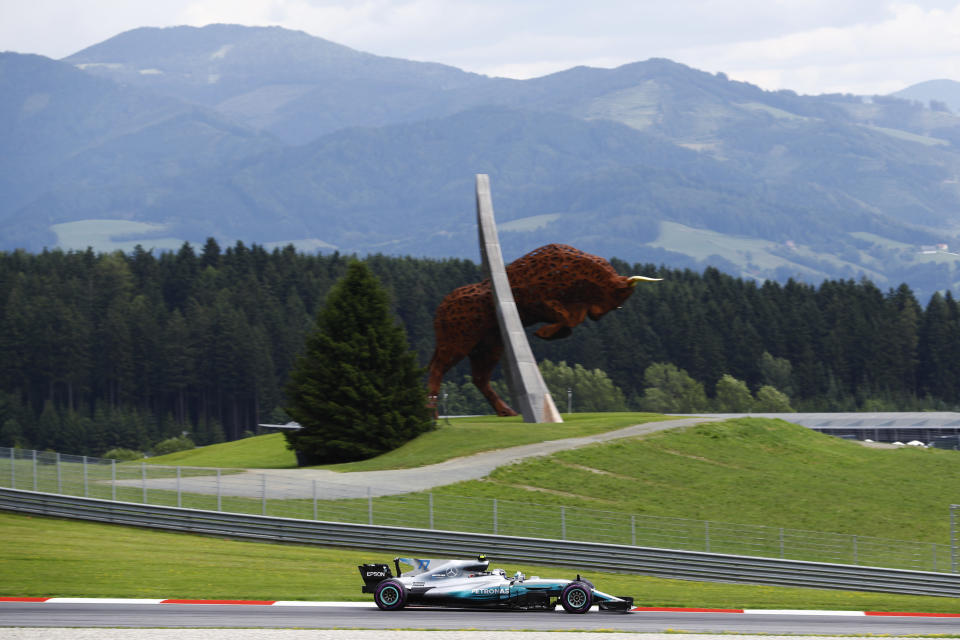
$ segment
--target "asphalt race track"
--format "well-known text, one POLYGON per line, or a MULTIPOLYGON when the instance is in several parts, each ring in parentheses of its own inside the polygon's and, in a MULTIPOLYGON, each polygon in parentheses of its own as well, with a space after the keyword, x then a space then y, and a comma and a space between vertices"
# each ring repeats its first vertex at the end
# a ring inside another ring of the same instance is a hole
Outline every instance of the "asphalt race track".
POLYGON ((300 606, 280 607, 253 605, 164 605, 3 602, 0 606, 0 627, 42 627, 269 628, 458 629, 509 630, 609 630, 629 632, 650 632, 681 631, 711 633, 835 635, 960 635, 960 618, 925 616, 856 616, 832 614, 751 614, 703 612, 654 612, 566 614, 560 610, 553 612, 484 611, 449 609, 412 608, 397 612, 381 612, 374 606, 300 606))

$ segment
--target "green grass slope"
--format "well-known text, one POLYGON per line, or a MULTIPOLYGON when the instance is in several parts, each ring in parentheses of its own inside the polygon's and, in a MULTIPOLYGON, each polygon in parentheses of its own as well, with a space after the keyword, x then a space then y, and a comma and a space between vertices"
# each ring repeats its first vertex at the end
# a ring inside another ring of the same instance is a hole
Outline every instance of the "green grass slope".
MULTIPOLYGON (((435 488, 433 492, 439 506, 461 496, 635 514, 693 519, 946 544, 949 536, 949 504, 958 500, 953 488, 960 486, 960 453, 933 449, 878 449, 824 435, 780 420, 747 418, 672 430, 565 451, 497 469, 486 479, 435 488)), ((415 467, 485 450, 604 431, 662 417, 645 414, 577 414, 561 425, 524 425, 517 419, 456 419, 394 451, 374 459, 327 467, 335 470, 352 471, 415 467)), ((281 434, 274 434, 150 459, 156 463, 207 466, 260 468, 294 466, 281 434)), ((396 512, 398 520, 416 526, 425 515, 426 496, 411 495, 375 499, 377 513, 396 512)), ((325 509, 347 519, 366 519, 366 500, 331 502, 325 509)), ((308 500, 296 507, 309 514, 308 500)), ((250 509, 259 510, 259 501, 251 501, 250 509)))
MULTIPOLYGON (((47 518, 0 512, 0 540, 17 540, 16 544, 0 545, 0 596, 25 596, 285 600, 372 600, 372 596, 360 594, 361 581, 356 566, 364 562, 391 560, 392 552, 324 548, 239 541, 97 523, 47 518)), ((729 608, 768 608, 956 612, 956 599, 777 587, 702 583, 620 574, 594 572, 587 574, 603 591, 634 596, 639 606, 675 606, 729 608)), ((496 549, 489 550, 495 566, 532 575, 570 577, 585 567, 566 568, 506 565, 496 561, 496 549)))
MULTIPOLYGON (((475 418, 461 418, 439 421, 436 430, 424 434, 393 451, 369 460, 321 467, 337 471, 363 471, 417 467, 479 452, 552 440, 591 435, 647 422, 670 419, 666 416, 644 413, 578 413, 564 415, 565 422, 560 424, 524 424, 520 417, 500 418, 491 416, 475 418)), ((287 450, 283 434, 269 434, 232 442, 217 444, 155 457, 145 461, 152 464, 234 468, 292 468, 296 466, 294 454, 287 450)))
POLYGON ((149 464, 183 466, 231 468, 296 468, 296 459, 292 451, 288 450, 283 435, 279 433, 272 433, 229 442, 220 443, 154 457, 141 461, 149 464))
POLYGON ((705 424, 566 451, 497 469, 489 478, 438 488, 433 493, 493 497, 505 500, 582 507, 628 513, 742 523, 940 543, 949 542, 949 505, 958 501, 956 487, 960 486, 960 452, 917 448, 877 449, 829 436, 779 420, 752 418, 705 424))

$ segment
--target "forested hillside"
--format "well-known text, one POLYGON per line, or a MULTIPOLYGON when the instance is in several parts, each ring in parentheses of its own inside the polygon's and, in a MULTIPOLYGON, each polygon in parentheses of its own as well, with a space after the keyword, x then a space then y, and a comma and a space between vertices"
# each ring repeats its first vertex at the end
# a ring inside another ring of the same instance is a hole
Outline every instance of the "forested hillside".
MULTIPOLYGON (((211 239, 198 251, 186 244, 177 252, 104 253, 48 251, 35 255, 21 251, 0 253, 0 443, 98 455, 113 447, 148 448, 157 441, 186 432, 200 444, 240 437, 262 420, 284 420, 281 388, 314 317, 332 283, 344 273, 349 258, 238 244, 223 250, 211 239)), ((551 342, 531 338, 536 357, 605 371, 635 409, 643 393, 644 370, 656 361, 673 363, 704 384, 709 396, 723 373, 744 381, 752 388, 771 383, 788 394, 797 410, 956 408, 960 400, 960 307, 948 292, 920 302, 906 285, 885 292, 868 281, 828 281, 816 286, 789 281, 785 285, 734 278, 711 268, 701 273, 613 261, 619 273, 660 276, 664 282, 640 285, 622 309, 578 328, 570 339, 551 342), (777 381, 760 364, 765 352, 790 362, 777 381)), ((464 259, 437 260, 371 256, 365 260, 392 293, 394 310, 424 366, 433 348, 432 313, 442 297, 456 286, 480 280, 480 266, 464 259)), ((462 365, 446 378, 461 385, 468 369, 462 365)))
POLYGON ((474 258, 473 175, 490 174, 504 251, 516 255, 547 242, 565 242, 592 253, 700 270, 710 265, 738 277, 813 283, 866 276, 885 289, 906 282, 926 298, 935 290, 960 290, 960 257, 955 219, 960 205, 960 119, 942 100, 850 95, 803 96, 786 89, 775 92, 656 57, 610 69, 579 67, 528 80, 492 78, 433 63, 381 57, 281 27, 212 26, 143 28, 125 32, 59 61, 7 51, 0 56, 0 250, 62 248, 131 251, 135 245, 174 252, 187 240, 200 247, 208 236, 225 246, 252 238, 270 248, 293 244, 303 251, 474 258))

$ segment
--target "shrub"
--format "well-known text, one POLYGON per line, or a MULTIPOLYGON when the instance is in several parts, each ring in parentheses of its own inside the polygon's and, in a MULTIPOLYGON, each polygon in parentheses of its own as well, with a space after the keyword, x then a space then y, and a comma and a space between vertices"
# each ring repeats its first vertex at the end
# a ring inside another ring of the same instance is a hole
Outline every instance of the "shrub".
POLYGON ((196 447, 195 443, 187 436, 181 436, 179 437, 171 437, 156 444, 153 448, 153 454, 158 456, 180 451, 192 449, 196 447))
POLYGON ((754 410, 758 412, 792 412, 794 411, 787 396, 773 387, 768 385, 763 385, 757 392, 754 410))
POLYGON ((105 459, 113 459, 119 461, 128 461, 140 459, 144 457, 142 452, 124 448, 114 448, 102 454, 105 459))

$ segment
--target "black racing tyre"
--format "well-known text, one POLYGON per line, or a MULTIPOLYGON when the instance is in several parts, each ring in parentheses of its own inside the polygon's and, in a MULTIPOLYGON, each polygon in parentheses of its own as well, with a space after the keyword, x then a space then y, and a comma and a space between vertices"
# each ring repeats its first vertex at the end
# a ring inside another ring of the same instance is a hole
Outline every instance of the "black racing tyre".
POLYGON ((574 581, 565 586, 560 595, 560 602, 565 611, 569 613, 583 614, 588 612, 592 605, 593 597, 591 588, 582 582, 574 581))
POLYGON ((402 583, 396 580, 388 579, 377 584, 374 593, 374 600, 379 609, 389 611, 402 609, 405 605, 407 601, 407 589, 402 583))

